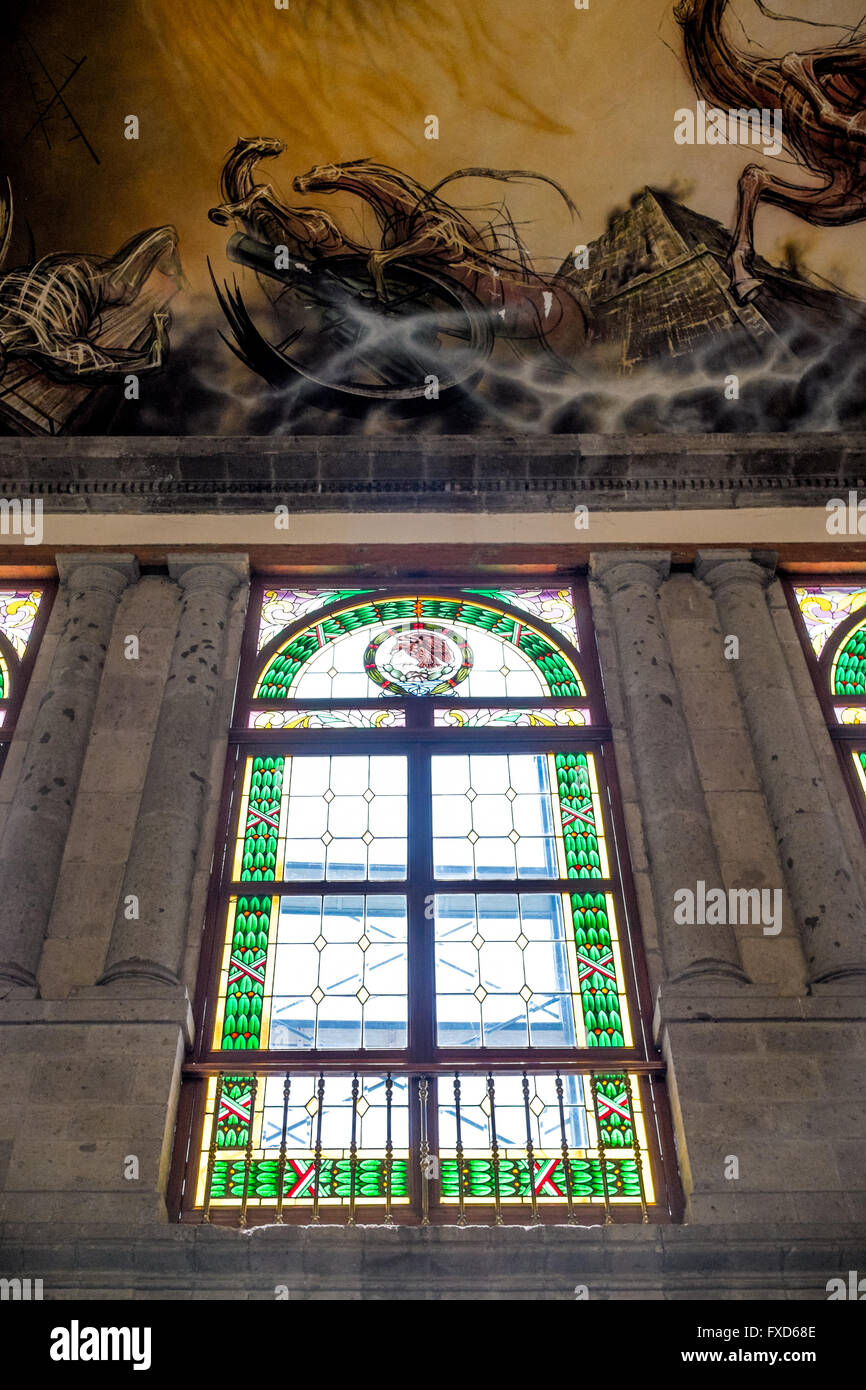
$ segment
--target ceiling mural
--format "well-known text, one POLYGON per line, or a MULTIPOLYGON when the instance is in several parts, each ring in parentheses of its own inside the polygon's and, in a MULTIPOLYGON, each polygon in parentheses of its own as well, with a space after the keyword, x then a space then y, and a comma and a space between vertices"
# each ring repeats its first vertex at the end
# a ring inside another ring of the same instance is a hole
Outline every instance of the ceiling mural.
POLYGON ((866 389, 866 0, 532 0, 185 0, 117 0, 111 5, 45 0, 6 7, 0 174, 0 430, 8 435, 237 435, 822 431, 864 427, 866 389))

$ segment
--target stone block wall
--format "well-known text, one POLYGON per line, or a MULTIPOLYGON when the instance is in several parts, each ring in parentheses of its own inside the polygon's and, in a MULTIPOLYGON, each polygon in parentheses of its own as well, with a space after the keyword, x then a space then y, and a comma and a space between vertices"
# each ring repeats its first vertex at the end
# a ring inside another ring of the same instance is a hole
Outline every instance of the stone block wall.
MULTIPOLYGON (((196 618, 175 557, 169 569, 129 573, 118 595, 33 980, 7 978, 0 995, 0 1084, 16 1103, 0 1109, 0 1271, 45 1277, 48 1296, 187 1297, 273 1297, 273 1285, 285 1282, 295 1297, 567 1297, 575 1283, 588 1283, 601 1298, 725 1297, 818 1298, 829 1278, 866 1264, 866 1172, 864 1168, 866 1001, 862 972, 866 853, 783 596, 762 558, 732 552, 691 569, 653 551, 593 558, 591 597, 660 1046, 663 1052, 686 1205, 684 1225, 666 1229, 576 1227, 524 1232, 373 1231, 284 1229, 257 1233, 181 1228, 167 1222, 165 1199, 182 1063, 192 1037, 190 1002, 198 960, 245 602, 225 557, 210 555, 206 619, 225 623, 209 732, 193 770, 205 785, 200 813, 189 828, 182 936, 161 954, 159 932, 146 919, 149 884, 142 882, 142 951, 117 914, 144 821, 174 774, 156 746, 173 715, 172 675, 190 655, 178 638, 196 618), (787 682, 805 726, 794 772, 825 792, 825 810, 808 807, 820 844, 811 884, 791 864, 791 827, 779 813, 772 759, 789 757, 789 746, 757 728, 762 712, 747 700, 748 680, 724 654, 731 591, 775 635, 776 653, 748 651, 755 633, 736 632, 752 671, 764 661, 776 688, 787 682), (782 931, 772 937, 755 924, 720 930, 674 924, 672 892, 704 878, 711 887, 783 889, 782 931), (840 857, 851 867, 848 900, 861 932, 839 911, 832 921, 846 938, 846 973, 834 975, 833 935, 809 928, 811 887, 831 894, 840 857), (137 662, 123 655, 128 635, 140 638, 137 662)), ((58 596, 0 784, 0 835, 15 810, 66 623, 66 584, 58 596)), ((162 891, 164 865, 153 863, 153 892, 162 891)))

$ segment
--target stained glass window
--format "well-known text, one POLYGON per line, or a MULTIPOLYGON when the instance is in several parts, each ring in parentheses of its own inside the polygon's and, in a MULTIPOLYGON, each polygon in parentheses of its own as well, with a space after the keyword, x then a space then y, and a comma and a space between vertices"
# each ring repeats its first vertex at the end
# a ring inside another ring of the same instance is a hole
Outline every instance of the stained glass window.
POLYGON ((863 830, 866 836, 866 584, 855 579, 846 582, 834 579, 832 583, 791 585, 788 591, 817 691, 832 738, 837 747, 863 830))
POLYGON ((664 1130, 660 1064, 641 1021, 646 997, 633 900, 621 876, 624 848, 612 786, 613 762, 584 589, 509 587, 436 591, 269 588, 257 589, 250 651, 240 675, 223 823, 225 842, 210 912, 211 964, 203 966, 199 1038, 179 1212, 188 1220, 302 1220, 536 1220, 547 1209, 566 1221, 669 1215, 673 1198, 658 1140, 664 1130))
POLYGON ((24 584, 0 586, 0 767, 3 762, 14 732, 15 725, 35 657, 38 641, 44 628, 50 601, 46 585, 35 587, 24 584))

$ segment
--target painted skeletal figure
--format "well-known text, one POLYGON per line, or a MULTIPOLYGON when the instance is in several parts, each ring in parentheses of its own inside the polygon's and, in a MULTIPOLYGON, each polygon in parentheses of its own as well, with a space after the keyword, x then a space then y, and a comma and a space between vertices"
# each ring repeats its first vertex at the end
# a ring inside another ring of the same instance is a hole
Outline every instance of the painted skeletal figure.
MULTIPOLYGON (((681 0, 674 13, 683 30, 686 60, 699 95, 727 109, 781 109, 785 145, 807 172, 820 176, 823 183, 813 187, 792 183, 758 164, 748 164, 739 181, 738 213, 731 256, 733 287, 740 301, 749 301, 762 286, 751 270, 754 221, 761 199, 781 207, 817 226, 841 226, 866 218, 866 44, 853 38, 847 43, 771 59, 737 50, 723 29, 730 0, 681 0)), ((760 3, 761 13, 771 13, 760 3)))
MULTIPOLYGON (((34 362, 49 376, 59 382, 98 385, 112 382, 125 373, 152 373, 163 367, 168 345, 168 315, 164 312, 153 313, 151 338, 142 349, 109 348, 94 341, 100 332, 102 311, 133 304, 154 268, 183 284, 175 228, 165 225, 139 233, 128 240, 114 256, 57 253, 42 257, 33 265, 0 272, 0 377, 5 371, 9 358, 22 357, 34 362)), ((0 194, 0 268, 5 260, 11 235, 12 197, 8 188, 0 194)))

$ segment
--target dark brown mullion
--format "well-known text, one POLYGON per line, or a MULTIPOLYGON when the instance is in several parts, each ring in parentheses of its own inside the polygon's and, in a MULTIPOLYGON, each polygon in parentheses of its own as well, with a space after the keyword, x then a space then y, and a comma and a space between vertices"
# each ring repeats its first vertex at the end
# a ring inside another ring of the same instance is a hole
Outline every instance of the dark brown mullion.
POLYGON ((626 1070, 639 1075, 664 1075, 667 1066, 662 1059, 649 1060, 634 1056, 629 1049, 576 1049, 571 1052, 539 1050, 468 1048, 464 1050, 442 1050, 432 1058, 410 1059, 405 1052, 317 1051, 298 1051, 296 1055, 272 1050, 241 1053, 214 1051, 183 1066, 184 1075, 209 1076, 217 1073, 238 1074, 253 1070, 269 1075, 316 1076, 319 1072, 341 1074, 358 1070, 359 1074, 375 1074, 390 1070, 393 1075, 453 1075, 455 1069, 463 1074, 482 1075, 491 1070, 504 1074, 519 1074, 523 1071, 584 1073, 626 1070))
POLYGON ((420 893, 422 900, 435 895, 461 893, 476 896, 480 893, 503 894, 553 893, 558 894, 591 893, 616 893, 615 879, 578 879, 450 880, 429 878, 412 885, 411 880, 357 881, 326 880, 258 881, 227 881, 221 888, 224 896, 261 896, 262 892, 283 896, 366 895, 401 895, 411 898, 413 892, 420 893))
POLYGON ((580 663, 579 668, 593 714, 599 722, 608 723, 603 681, 597 646, 595 627, 592 616, 588 580, 582 576, 573 581, 571 589, 578 635, 580 663))
MULTIPOLYGON (((567 709, 578 707, 591 710, 593 702, 588 694, 584 696, 555 696, 542 694, 530 697, 463 696, 457 697, 299 697, 267 699, 260 697, 246 701, 242 713, 279 709, 287 711, 365 709, 381 710, 454 709, 466 708, 523 709, 532 710, 540 706, 567 709)), ((235 726, 240 733, 248 727, 243 723, 235 726)), ((590 726, 576 725, 556 727, 579 728, 590 726)))
MULTIPOLYGON (((835 743, 840 745, 853 744, 858 745, 863 743, 866 732, 866 723, 857 725, 841 725, 835 723, 829 729, 831 740, 835 743)), ((858 702, 851 702, 853 706, 858 702)))
POLYGON ((657 1054, 657 1050, 652 1035, 652 999, 640 928, 636 891, 633 877, 617 770, 612 745, 602 749, 600 785, 607 795, 602 797, 602 813, 605 824, 608 856, 615 871, 611 890, 619 917, 621 955, 628 978, 623 982, 635 1037, 642 1038, 641 1051, 646 1058, 657 1054))
POLYGON ((248 695, 256 669, 257 661, 262 654, 257 652, 256 647, 259 629, 263 594, 266 589, 279 586, 254 578, 249 587, 233 705, 232 726, 246 710, 248 702, 248 695))
POLYGON ((365 729, 315 729, 290 731, 235 729, 229 733, 229 744, 246 748, 251 755, 260 756, 301 755, 304 751, 321 756, 322 748, 335 755, 345 752, 368 754, 404 754, 414 747, 428 745, 433 747, 447 745, 450 752, 469 751, 495 753, 514 751, 538 751, 540 738, 551 746, 544 751, 555 751, 560 745, 593 748, 611 739, 611 730, 607 725, 584 726, 559 726, 548 728, 513 728, 507 733, 495 728, 461 729, 453 727, 414 727, 408 724, 405 728, 365 729), (468 744, 477 740, 478 746, 472 751, 468 744))
POLYGON ((663 1206, 662 1197, 663 1192, 669 1219, 678 1222, 682 1219, 685 1203, 678 1166, 674 1134, 664 1072, 637 1073, 648 1139, 648 1149, 659 1206, 663 1206), (652 1117, 652 1133, 648 1120, 652 1117))
POLYGON ((308 709, 390 709, 426 707, 441 709, 466 707, 517 708, 533 709, 541 705, 559 708, 590 707, 593 703, 589 694, 560 696, 540 692, 530 696, 456 695, 410 696, 353 696, 303 697, 299 696, 266 698, 261 696, 248 699, 243 706, 243 711, 268 710, 277 707, 293 710, 308 709))
POLYGON ((175 1128, 175 1141, 176 1151, 170 1172, 166 1195, 166 1204, 169 1220, 182 1219, 186 1211, 193 1209, 200 1156, 208 1079, 208 1075, 191 1075, 185 1078, 180 1090, 175 1128))
POLYGON ((414 1058, 432 1057, 435 1043, 435 967, 434 928, 432 915, 433 897, 436 891, 432 874, 432 806, 430 758, 426 750, 415 748, 409 753, 408 779, 409 793, 408 809, 409 823, 408 907, 409 911, 409 1055, 414 1058))
MULTIPOLYGON (((194 1016, 196 1024, 196 1056, 205 1046, 205 1039, 212 1038, 219 993, 219 966, 224 948, 229 895, 225 893, 222 878, 224 873, 230 872, 237 844, 236 833, 240 812, 241 795, 235 793, 238 780, 241 785, 246 762, 242 752, 229 749, 225 767, 219 810, 217 838, 206 904, 203 943, 199 959, 194 1004, 194 1016)), ((244 896, 250 885, 244 884, 244 896)))
POLYGON ((843 777, 850 794, 856 819, 863 835, 866 840, 866 797, 863 786, 859 779, 854 762, 855 755, 866 751, 866 743, 863 736, 864 732, 861 728, 860 739, 849 742, 836 742, 837 751, 842 767, 843 777))

